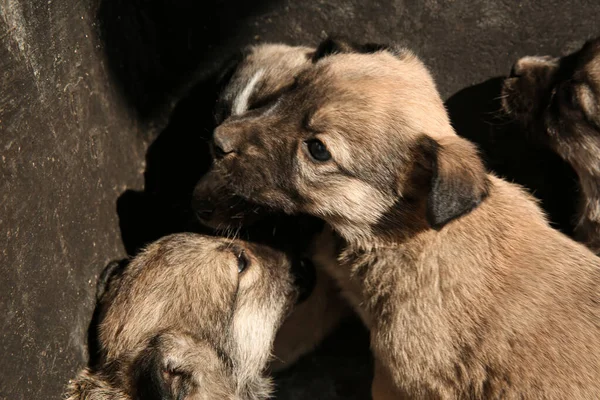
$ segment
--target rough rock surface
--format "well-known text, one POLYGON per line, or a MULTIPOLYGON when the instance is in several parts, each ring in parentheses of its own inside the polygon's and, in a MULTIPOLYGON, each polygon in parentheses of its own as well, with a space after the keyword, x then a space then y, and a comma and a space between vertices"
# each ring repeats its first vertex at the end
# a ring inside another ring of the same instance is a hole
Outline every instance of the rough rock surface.
MULTIPOLYGON (((211 72, 236 49, 253 42, 278 41, 295 44, 316 44, 324 33, 341 33, 358 40, 398 42, 414 49, 432 69, 459 132, 479 142, 492 168, 535 189, 556 223, 567 231, 572 199, 554 195, 572 183, 572 174, 551 155, 525 144, 514 130, 503 136, 504 125, 495 123, 497 76, 506 74, 517 57, 529 54, 561 54, 573 50, 597 32, 600 3, 592 0, 475 0, 466 2, 434 0, 408 1, 273 0, 260 2, 211 0, 152 1, 134 0, 0 0, 0 269, 0 360, 0 399, 58 399, 65 384, 87 360, 87 333, 93 307, 96 276, 109 261, 133 254, 141 245, 166 233, 187 229, 189 192, 208 165, 205 139, 210 134, 211 72), (181 94, 192 86, 192 90, 168 118, 181 94), (518 177, 524 164, 531 172, 518 177)), ((369 369, 366 334, 350 321, 316 353, 279 377, 279 399, 342 399, 367 397, 369 369), (360 354, 347 360, 337 355, 348 351, 360 354)))

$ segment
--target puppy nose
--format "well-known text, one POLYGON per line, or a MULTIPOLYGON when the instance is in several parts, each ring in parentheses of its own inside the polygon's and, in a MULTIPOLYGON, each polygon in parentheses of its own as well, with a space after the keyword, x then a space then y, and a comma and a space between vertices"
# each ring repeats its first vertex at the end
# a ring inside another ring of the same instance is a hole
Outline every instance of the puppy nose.
POLYGON ((214 148, 215 152, 215 156, 219 157, 223 157, 227 154, 237 152, 237 141, 232 133, 228 132, 223 129, 217 128, 214 133, 213 140, 214 148))

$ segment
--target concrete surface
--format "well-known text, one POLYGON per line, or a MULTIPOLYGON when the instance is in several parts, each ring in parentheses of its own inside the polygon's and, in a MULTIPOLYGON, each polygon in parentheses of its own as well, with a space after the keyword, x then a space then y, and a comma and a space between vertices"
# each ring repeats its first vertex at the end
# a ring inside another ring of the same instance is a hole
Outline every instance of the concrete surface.
MULTIPOLYGON (((508 72, 513 61, 524 54, 561 54, 574 49, 597 32, 600 3, 593 1, 534 0, 410 1, 273 0, 266 2, 207 0, 150 1, 138 0, 0 0, 0 268, 0 361, 0 399, 58 399, 65 384, 87 360, 86 336, 92 313, 96 274, 111 260, 133 254, 141 245, 166 233, 190 229, 188 206, 191 187, 208 165, 205 140, 210 134, 211 72, 238 47, 261 41, 281 41, 294 44, 316 44, 324 33, 342 33, 358 40, 402 43, 416 50, 432 69, 460 133, 481 143, 491 168, 534 188, 559 228, 569 231, 573 174, 550 155, 527 144, 512 126, 496 118, 497 77, 508 72), (178 97, 195 83, 194 89, 169 118, 178 97)), ((368 398, 369 363, 366 334, 350 321, 315 354, 303 359, 297 368, 278 377, 280 399, 368 398), (334 355, 349 351, 358 355, 347 360, 334 355)))

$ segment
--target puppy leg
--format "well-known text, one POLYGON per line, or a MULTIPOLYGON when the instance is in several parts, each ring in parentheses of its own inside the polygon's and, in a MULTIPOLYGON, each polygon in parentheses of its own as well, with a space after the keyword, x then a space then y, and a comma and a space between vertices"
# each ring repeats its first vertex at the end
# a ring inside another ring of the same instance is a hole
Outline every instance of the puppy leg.
POLYGON ((118 389, 113 388, 106 377, 99 373, 93 372, 89 369, 85 367, 74 380, 69 382, 66 392, 63 397, 66 400, 126 400, 130 398, 127 394, 118 389))
POLYGON ((342 319, 350 314, 350 308, 340 296, 339 291, 332 278, 320 268, 317 268, 317 279, 315 287, 308 299, 297 306, 283 324, 276 337, 274 344, 274 359, 271 363, 270 368, 274 372, 282 370, 290 366, 302 356, 313 350, 338 324, 342 319))

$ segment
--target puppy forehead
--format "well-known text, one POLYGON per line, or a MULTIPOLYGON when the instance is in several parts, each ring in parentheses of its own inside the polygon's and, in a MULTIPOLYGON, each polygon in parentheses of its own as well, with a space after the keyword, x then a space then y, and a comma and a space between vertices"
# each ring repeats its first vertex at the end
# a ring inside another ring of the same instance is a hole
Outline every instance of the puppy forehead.
POLYGON ((263 70, 264 74, 262 78, 262 84, 275 85, 282 81, 287 81, 293 79, 294 75, 302 69, 310 65, 310 55, 312 50, 308 47, 296 46, 290 46, 278 44, 265 44, 251 47, 248 55, 244 60, 239 70, 239 74, 247 79, 255 75, 257 71, 263 70))
POLYGON ((422 62, 411 52, 407 50, 399 54, 393 54, 387 51, 381 51, 369 54, 351 53, 334 55, 324 58, 317 63, 317 68, 331 71, 333 79, 353 80, 363 78, 393 78, 403 81, 410 81, 417 78, 421 83, 428 83, 432 80, 428 70, 422 62))
POLYGON ((240 115, 247 111, 250 105, 257 100, 276 94, 280 90, 292 83, 295 75, 310 64, 311 48, 296 46, 296 47, 278 44, 265 44, 250 47, 245 58, 237 69, 226 91, 224 98, 232 102, 231 106, 233 115, 240 115))
POLYGON ((396 136, 394 140, 399 144, 423 133, 429 133, 434 136, 445 133, 448 129, 448 117, 432 77, 421 61, 409 52, 399 56, 383 51, 371 55, 355 54, 344 54, 331 56, 313 70, 303 75, 301 80, 307 83, 307 90, 311 95, 311 108, 307 116, 307 126, 318 132, 325 132, 332 136, 332 141, 343 136, 345 140, 368 146, 373 145, 379 146, 389 140, 391 135, 396 136))

